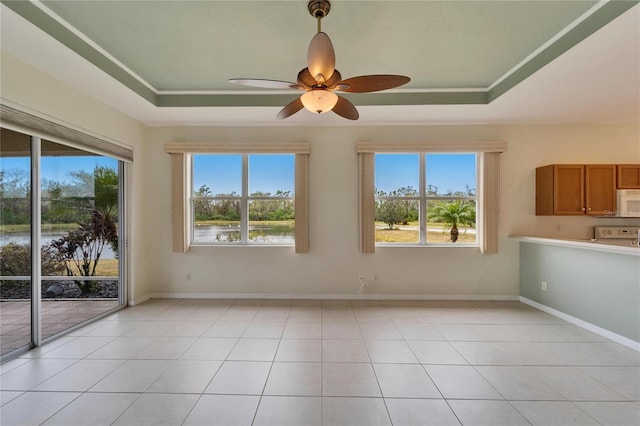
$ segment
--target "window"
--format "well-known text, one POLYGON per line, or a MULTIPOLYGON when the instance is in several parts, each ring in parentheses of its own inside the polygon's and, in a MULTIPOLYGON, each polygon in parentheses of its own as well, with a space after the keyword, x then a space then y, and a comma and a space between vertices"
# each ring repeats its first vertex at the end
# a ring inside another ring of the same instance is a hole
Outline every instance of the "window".
POLYGON ((308 170, 310 146, 303 143, 272 143, 268 145, 249 143, 165 143, 165 152, 171 155, 172 171, 172 231, 174 252, 187 252, 192 245, 232 246, 237 245, 269 245, 295 246, 295 253, 309 252, 308 223, 308 170))
POLYGON ((476 245, 476 183, 477 157, 475 153, 435 154, 377 154, 375 159, 375 239, 377 244, 437 244, 476 245))
POLYGON ((498 253, 499 193, 499 153, 506 151, 506 143, 498 141, 482 141, 478 142, 436 142, 394 143, 362 142, 355 145, 358 156, 359 216, 360 251, 364 253, 374 253, 376 246, 390 245, 439 246, 465 246, 478 247, 482 253, 498 253), (451 241, 451 222, 455 223, 458 231, 456 243, 451 241))
POLYGON ((284 244, 293 245, 295 241, 295 157, 291 154, 200 154, 192 156, 192 175, 191 224, 192 240, 194 244, 284 244))

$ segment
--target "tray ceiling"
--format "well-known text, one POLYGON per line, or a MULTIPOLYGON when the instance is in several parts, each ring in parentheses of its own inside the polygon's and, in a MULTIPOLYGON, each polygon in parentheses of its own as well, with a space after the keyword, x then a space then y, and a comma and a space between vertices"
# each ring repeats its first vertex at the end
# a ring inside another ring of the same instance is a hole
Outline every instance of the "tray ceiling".
MULTIPOLYGON (((316 21, 307 13, 307 0, 219 1, 85 1, 2 1, 3 5, 96 67, 140 98, 160 109, 197 107, 279 107, 291 101, 297 92, 254 89, 230 84, 228 78, 245 77, 295 81, 298 71, 306 65, 306 49, 316 30, 316 21)), ((336 51, 336 66, 345 78, 366 74, 397 74, 411 76, 411 82, 399 89, 379 93, 346 95, 356 106, 371 107, 383 106, 398 107, 452 105, 487 105, 513 89, 638 3, 634 1, 425 1, 359 1, 333 0, 331 12, 322 22, 322 29, 331 37, 336 51)))

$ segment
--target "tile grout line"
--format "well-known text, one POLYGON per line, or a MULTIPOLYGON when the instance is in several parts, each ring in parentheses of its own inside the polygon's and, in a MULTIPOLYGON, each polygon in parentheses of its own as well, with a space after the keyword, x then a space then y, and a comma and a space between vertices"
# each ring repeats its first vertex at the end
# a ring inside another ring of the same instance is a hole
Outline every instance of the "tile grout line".
MULTIPOLYGON (((365 349, 367 351, 367 355, 369 359, 369 364, 373 372, 378 388, 380 392, 380 396, 384 405, 390 425, 393 425, 393 421, 391 417, 385 396, 379 381, 377 373, 373 365, 373 360, 372 362, 371 356, 369 352, 369 347, 368 347, 364 338, 360 324, 354 310, 354 315, 356 318, 356 322, 361 335, 362 339, 364 343, 365 349)), ((353 310, 353 307, 351 301, 350 303, 353 310)))
POLYGON ((321 299, 320 306, 320 357, 321 371, 320 382, 321 390, 320 394, 321 408, 321 416, 320 414, 321 421, 321 425, 324 425, 324 409, 325 405, 324 386, 324 348, 323 341, 324 321, 323 306, 323 302, 321 299))
MULTIPOLYGON (((273 355, 273 358, 263 386, 259 398, 251 424, 252 425, 254 424, 265 392, 273 366, 274 365, 278 350, 280 346, 286 325, 288 321, 289 313, 287 315, 287 320, 285 320, 285 325, 282 330, 280 334, 280 338, 278 339, 278 343, 275 351, 273 355)), ((259 309, 250 322, 250 325, 257 315, 259 311, 259 309)), ((263 308, 265 302, 264 300, 261 306, 263 308)), ((249 326, 248 324, 247 330, 249 326)))

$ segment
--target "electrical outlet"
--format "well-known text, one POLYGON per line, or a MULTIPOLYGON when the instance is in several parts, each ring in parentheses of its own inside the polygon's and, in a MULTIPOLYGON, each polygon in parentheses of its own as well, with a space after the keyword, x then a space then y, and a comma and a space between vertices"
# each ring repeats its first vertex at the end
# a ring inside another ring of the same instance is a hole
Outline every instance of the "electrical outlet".
POLYGON ((556 232, 560 232, 561 230, 561 226, 560 224, 556 224, 555 226, 555 230, 556 232))
POLYGON ((541 290, 546 292, 547 290, 547 282, 543 281, 541 283, 541 290))
POLYGON ((187 273, 186 276, 187 281, 191 281, 192 277, 191 273, 187 273))
POLYGON ((358 294, 359 293, 363 293, 367 286, 365 277, 363 276, 359 276, 359 283, 360 283, 357 289, 358 294))

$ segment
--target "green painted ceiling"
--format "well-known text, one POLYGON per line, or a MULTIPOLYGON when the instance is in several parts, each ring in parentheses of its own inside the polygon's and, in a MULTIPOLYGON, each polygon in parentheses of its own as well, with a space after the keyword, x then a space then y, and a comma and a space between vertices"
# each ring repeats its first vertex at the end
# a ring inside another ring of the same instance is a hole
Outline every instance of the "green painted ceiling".
MULTIPOLYGON (((262 78, 294 81, 299 70, 306 66, 306 49, 316 30, 315 20, 307 13, 307 0, 287 1, 66 1, 2 2, 9 7, 154 104, 164 106, 279 105, 289 102, 292 95, 244 88, 230 84, 227 80, 234 77, 262 78)), ((330 14, 322 22, 322 28, 332 39, 336 53, 336 66, 345 78, 366 74, 401 74, 410 76, 413 80, 401 90, 374 94, 352 95, 358 105, 488 103, 637 3, 633 1, 619 1, 603 4, 593 1, 346 1, 333 0, 330 14)))

